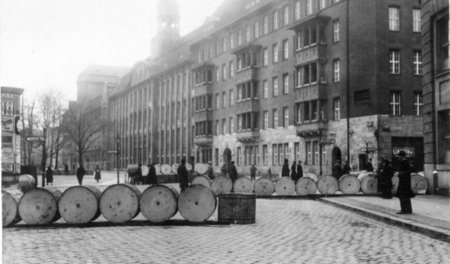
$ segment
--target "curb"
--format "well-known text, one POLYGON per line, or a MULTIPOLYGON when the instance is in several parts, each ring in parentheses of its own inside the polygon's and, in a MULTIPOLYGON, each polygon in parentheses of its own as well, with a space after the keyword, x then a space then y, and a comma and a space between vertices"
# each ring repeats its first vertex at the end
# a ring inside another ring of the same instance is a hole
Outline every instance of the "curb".
POLYGON ((404 219, 387 214, 375 211, 368 209, 364 209, 360 208, 350 205, 334 201, 326 200, 318 198, 319 201, 344 209, 354 212, 360 215, 380 221, 385 223, 405 229, 414 232, 445 242, 450 243, 450 231, 443 229, 424 225, 424 224, 404 219))

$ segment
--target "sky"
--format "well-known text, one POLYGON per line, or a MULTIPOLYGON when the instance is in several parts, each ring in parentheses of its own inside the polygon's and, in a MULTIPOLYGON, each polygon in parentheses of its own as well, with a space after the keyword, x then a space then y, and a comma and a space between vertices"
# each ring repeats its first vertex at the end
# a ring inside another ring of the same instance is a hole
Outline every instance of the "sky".
MULTIPOLYGON (((90 64, 132 67, 137 61, 145 59, 150 55, 151 39, 156 33, 156 8, 158 0, 0 0, 0 85, 17 87, 25 89, 24 98, 29 100, 43 91, 49 89, 61 90, 67 100, 76 100, 76 80, 79 74, 90 64)), ((180 23, 181 35, 188 33, 201 25, 207 16, 212 15, 223 0, 179 0, 181 19, 180 23)))

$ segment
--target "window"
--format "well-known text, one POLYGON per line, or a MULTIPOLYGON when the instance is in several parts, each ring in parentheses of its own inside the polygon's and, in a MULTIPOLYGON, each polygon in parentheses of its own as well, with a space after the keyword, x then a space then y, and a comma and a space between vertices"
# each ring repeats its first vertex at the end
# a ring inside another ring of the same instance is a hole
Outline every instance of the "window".
POLYGON ((414 59, 413 63, 414 67, 414 75, 422 75, 422 58, 421 51, 414 51, 414 56, 413 54, 414 59))
POLYGON ((282 56, 283 60, 284 60, 288 59, 289 55, 289 42, 286 38, 286 40, 283 40, 282 46, 283 48, 283 52, 282 56))
POLYGON ((235 34, 233 33, 231 34, 230 35, 230 49, 234 49, 235 47, 235 34))
POLYGON ((312 0, 306 0, 306 14, 307 16, 312 14, 313 11, 312 0))
POLYGON ((285 26, 289 24, 289 6, 285 6, 283 9, 283 25, 285 26))
POLYGON ((265 17, 264 15, 263 22, 263 34, 265 35, 269 33, 269 19, 267 15, 265 17))
POLYGON ((234 61, 230 61, 229 64, 229 77, 232 78, 234 77, 235 69, 234 65, 234 61))
POLYGON ((226 92, 222 92, 222 107, 225 108, 226 106, 226 101, 227 103, 226 96, 226 92))
POLYGON ((274 45, 273 43, 272 50, 273 55, 272 53, 272 55, 273 63, 277 63, 278 61, 278 45, 276 42, 274 45))
POLYGON ((260 25, 259 21, 255 21, 254 26, 254 37, 255 39, 260 37, 260 25))
POLYGON ((267 145, 263 145, 262 147, 263 153, 263 165, 267 165, 268 159, 268 147, 267 145))
POLYGON ((413 32, 421 32, 421 10, 419 9, 413 9, 413 32))
POLYGON ((235 132, 234 129, 234 118, 232 117, 230 117, 229 122, 229 126, 230 130, 229 128, 229 133, 231 134, 235 132))
POLYGON ((267 80, 263 80, 263 98, 266 98, 264 99, 268 98, 269 93, 268 82, 267 80))
POLYGON ((218 67, 216 67, 216 82, 219 82, 220 80, 220 68, 218 67))
POLYGON ((232 106, 234 105, 234 90, 232 89, 230 90, 229 101, 229 105, 232 106))
POLYGON ((273 96, 278 96, 279 93, 278 88, 278 77, 274 77, 273 80, 272 84, 273 90, 273 96))
POLYGON ((279 25, 278 11, 274 11, 273 14, 273 30, 277 30, 279 25))
POLYGON ((299 20, 301 18, 300 11, 301 11, 300 6, 300 0, 296 0, 298 1, 295 1, 294 8, 295 9, 294 12, 295 20, 299 20))
POLYGON ((283 94, 289 94, 289 76, 288 74, 284 74, 283 77, 283 94))
POLYGON ((298 124, 302 122, 302 110, 303 104, 299 103, 297 103, 296 105, 295 103, 296 111, 295 122, 298 124))
POLYGON ((312 165, 312 151, 311 142, 305 142, 305 149, 306 155, 305 155, 306 157, 305 164, 312 165))
POLYGON ((391 115, 396 116, 400 116, 401 114, 401 110, 400 106, 401 102, 401 96, 400 92, 391 92, 391 99, 390 103, 391 107, 391 115))
POLYGON ((415 110, 415 115, 417 116, 421 116, 423 113, 423 97, 421 93, 417 92, 415 94, 414 108, 415 110))
POLYGON ((284 115, 283 123, 283 127, 288 127, 289 125, 289 109, 288 107, 284 107, 283 110, 283 117, 284 115))
POLYGON ((277 109, 273 109, 273 128, 277 128, 278 126, 278 113, 277 109))
POLYGON ((225 36, 222 41, 222 48, 223 52, 226 52, 227 50, 227 40, 228 40, 225 36))
POLYGON ((335 20, 333 23, 333 42, 335 43, 340 41, 340 24, 339 20, 335 20))
POLYGON ((268 111, 264 111, 263 114, 264 121, 263 122, 263 129, 266 130, 269 128, 269 122, 268 111))
POLYGON ((389 53, 389 60, 390 70, 390 74, 400 74, 400 51, 398 50, 390 50, 389 53))
POLYGON ((272 147, 272 165, 275 166, 277 165, 278 159, 278 146, 275 144, 273 144, 272 147))
POLYGON ((226 119, 223 119, 222 122, 222 130, 221 128, 222 132, 223 135, 227 133, 226 128, 226 119))
POLYGON ((251 41, 251 29, 252 29, 251 25, 247 25, 246 28, 245 36, 245 40, 247 43, 251 41))
POLYGON ((241 29, 239 29, 237 35, 238 33, 237 38, 237 45, 240 46, 243 44, 243 30, 241 29))
POLYGON ((301 31, 299 32, 298 32, 295 39, 296 39, 296 43, 295 44, 296 46, 296 50, 301 50, 302 48, 302 35, 301 31))
POLYGON ((319 5, 320 3, 320 9, 324 9, 327 5, 327 1, 329 0, 320 0, 319 5))
POLYGON ((303 68, 296 68, 296 87, 298 88, 302 86, 303 80, 303 68))
POLYGON ((389 30, 392 31, 399 31, 400 29, 400 9, 397 7, 389 7, 389 30))
POLYGON ((241 159, 242 155, 241 151, 241 147, 237 147, 237 165, 240 165, 241 163, 241 159))
POLYGON ((337 98, 333 99, 333 111, 334 109, 333 119, 336 121, 340 120, 340 98, 337 98))
POLYGON ((269 59, 268 48, 264 48, 263 51, 263 66, 268 66, 269 59))
POLYGON ((319 150, 318 141, 313 141, 313 151, 314 153, 313 164, 318 165, 319 163, 319 150))
POLYGON ((220 107, 220 98, 219 94, 216 94, 216 109, 219 109, 220 107))
POLYGON ((370 100, 370 92, 367 88, 366 90, 362 90, 356 91, 354 93, 354 100, 355 104, 365 104, 369 102, 370 100))
POLYGON ((228 65, 224 64, 222 66, 222 80, 226 80, 227 76, 227 66, 228 65))
POLYGON ((219 120, 216 120, 215 125, 215 135, 218 136, 219 134, 219 120))
POLYGON ((340 61, 341 60, 337 59, 333 61, 333 80, 335 83, 340 82, 340 61))

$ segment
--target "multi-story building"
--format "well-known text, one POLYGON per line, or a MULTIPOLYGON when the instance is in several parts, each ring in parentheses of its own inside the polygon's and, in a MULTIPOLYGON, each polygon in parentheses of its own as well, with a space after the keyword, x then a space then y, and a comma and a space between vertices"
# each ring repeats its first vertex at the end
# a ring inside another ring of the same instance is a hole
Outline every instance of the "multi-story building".
POLYGON ((151 160, 160 163, 175 164, 183 157, 193 157, 196 162, 212 162, 216 171, 223 165, 224 153, 230 152, 241 173, 248 173, 249 165, 256 164, 263 173, 270 168, 272 172, 279 172, 284 159, 303 161, 305 171, 327 174, 331 174, 331 167, 335 162, 348 160, 354 170, 364 170, 370 157, 376 167, 378 157, 394 159, 400 150, 406 151, 418 170, 423 170, 422 94, 421 83, 422 72, 420 0, 372 0, 325 0, 321 1, 305 0, 228 0, 200 28, 180 39, 177 29, 179 25, 176 1, 170 1, 173 6, 169 8, 160 0, 158 21, 159 31, 153 43, 160 46, 152 49, 159 53, 139 63, 122 79, 118 90, 109 98, 112 109, 110 117, 114 124, 114 133, 121 136, 122 155, 121 166, 151 160))
POLYGON ((422 53, 424 54, 423 65, 424 70, 423 75, 424 113, 425 171, 426 176, 433 184, 429 187, 440 193, 449 195, 450 183, 450 64, 449 53, 450 49, 449 26, 449 4, 448 0, 433 1, 422 1, 422 53), (437 176, 433 177, 433 172, 437 172, 437 176))

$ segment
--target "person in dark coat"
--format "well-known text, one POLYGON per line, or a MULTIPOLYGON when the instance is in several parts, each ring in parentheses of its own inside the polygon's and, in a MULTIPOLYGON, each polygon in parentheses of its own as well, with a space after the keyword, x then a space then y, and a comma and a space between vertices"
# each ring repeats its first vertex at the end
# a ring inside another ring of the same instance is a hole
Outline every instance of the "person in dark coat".
POLYGON ((300 159, 297 166, 297 171, 296 169, 297 175, 297 179, 295 180, 297 180, 303 177, 303 173, 302 162, 300 159))
POLYGON ((399 175, 399 182, 397 192, 397 196, 399 197, 400 203, 401 211, 397 212, 397 214, 412 214, 411 198, 415 196, 415 195, 411 189, 411 166, 407 159, 406 160, 406 155, 405 151, 400 151, 399 156, 401 160, 400 163, 399 172, 398 177, 399 175))
POLYGON ((82 164, 80 164, 77 170, 76 174, 79 185, 82 185, 83 178, 86 172, 82 164))
POLYGON ((374 172, 374 169, 371 161, 373 160, 369 159, 366 168, 367 166, 367 172, 374 172))
POLYGON ((138 165, 138 168, 136 172, 135 171, 134 183, 137 184, 142 184, 142 168, 141 168, 142 166, 140 162, 138 165))
POLYGON ((290 172, 288 163, 288 159, 285 159, 284 162, 282 169, 282 177, 287 177, 291 176, 289 174, 290 172))
POLYGON ((231 163, 229 169, 229 176, 232 181, 232 187, 233 185, 232 191, 234 191, 234 184, 238 177, 238 174, 234 161, 231 161, 231 163))
POLYGON ((95 179, 98 183, 101 178, 101 172, 98 164, 97 163, 95 170, 95 179))
POLYGON ((384 199, 392 199, 392 187, 393 189, 392 179, 394 175, 394 171, 388 159, 382 161, 382 163, 381 167, 379 171, 379 177, 380 185, 381 197, 384 199))
POLYGON ((291 178, 295 183, 296 181, 298 176, 297 175, 296 168, 297 170, 296 161, 294 161, 291 167, 291 178))
POLYGON ((147 184, 151 185, 152 184, 157 184, 157 178, 156 174, 155 163, 152 163, 148 165, 149 168, 147 178, 147 184))
POLYGON ((185 190, 189 185, 188 172, 186 168, 186 163, 185 159, 182 159, 180 164, 177 170, 177 172, 179 179, 181 192, 185 190))
POLYGON ((332 168, 332 176, 338 180, 339 180, 339 179, 342 175, 342 169, 340 163, 340 162, 341 161, 337 160, 332 168))
POLYGON ((215 178, 214 171, 212 166, 212 162, 209 162, 208 164, 208 168, 207 173, 206 173, 208 177, 212 180, 216 179, 215 178))
POLYGON ((344 175, 349 174, 351 170, 350 165, 349 167, 349 163, 347 160, 344 164, 343 169, 342 167, 342 172, 341 176, 344 175))
POLYGON ((46 176, 47 185, 53 185, 53 172, 50 165, 49 167, 48 165, 48 167, 45 174, 46 176))
POLYGON ((256 179, 256 174, 257 170, 256 166, 253 164, 250 168, 250 173, 251 179, 254 183, 256 179))

